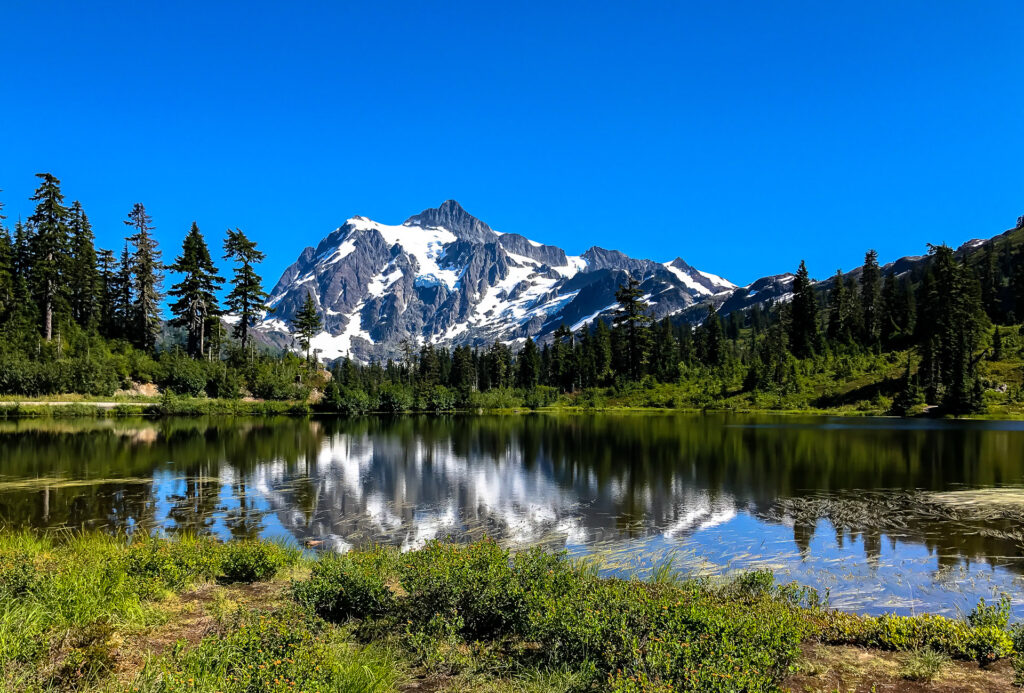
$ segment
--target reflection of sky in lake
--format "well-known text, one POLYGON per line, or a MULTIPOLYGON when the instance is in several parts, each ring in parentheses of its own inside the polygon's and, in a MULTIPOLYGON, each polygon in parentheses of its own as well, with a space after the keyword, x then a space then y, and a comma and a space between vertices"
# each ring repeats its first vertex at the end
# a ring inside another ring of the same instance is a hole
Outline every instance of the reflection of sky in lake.
MULTIPOLYGON (((223 537, 264 536, 340 550, 378 542, 413 549, 434 538, 474 539, 487 534, 515 548, 537 544, 599 559, 607 573, 644 575, 666 560, 685 573, 716 576, 739 570, 770 568, 780 581, 793 581, 828 592, 835 607, 871 611, 969 611, 979 597, 1020 593, 1019 576, 1024 574, 1024 541, 1017 518, 1024 516, 1024 436, 1018 424, 909 423, 884 420, 778 419, 731 417, 593 417, 482 417, 346 421, 326 419, 236 423, 102 424, 102 428, 55 434, 47 429, 0 433, 0 520, 39 525, 207 532, 223 537), (993 518, 987 505, 976 508, 985 518, 922 503, 933 495, 978 488, 1007 492, 1021 512, 993 518)), ((1024 617, 1024 601, 1014 611, 1024 617)))

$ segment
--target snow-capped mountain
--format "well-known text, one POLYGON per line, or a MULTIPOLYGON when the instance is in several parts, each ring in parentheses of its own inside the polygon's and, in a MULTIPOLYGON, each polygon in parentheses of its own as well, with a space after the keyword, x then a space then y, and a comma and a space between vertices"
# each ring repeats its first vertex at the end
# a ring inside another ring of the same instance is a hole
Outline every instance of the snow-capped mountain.
POLYGON ((289 323, 310 293, 320 312, 325 328, 312 342, 322 358, 331 359, 347 355, 362 360, 395 355, 402 340, 451 344, 481 344, 499 340, 510 341, 531 336, 542 339, 564 323, 575 331, 600 316, 613 313, 616 289, 631 275, 641 280, 641 287, 655 317, 677 314, 710 299, 720 304, 738 288, 719 276, 697 270, 678 258, 664 263, 632 258, 620 252, 594 246, 580 255, 570 255, 557 246, 545 245, 518 234, 495 231, 450 199, 436 209, 427 209, 398 225, 387 225, 356 215, 323 239, 315 248, 307 247, 279 279, 268 302, 272 309, 257 330, 271 343, 290 347, 289 323))

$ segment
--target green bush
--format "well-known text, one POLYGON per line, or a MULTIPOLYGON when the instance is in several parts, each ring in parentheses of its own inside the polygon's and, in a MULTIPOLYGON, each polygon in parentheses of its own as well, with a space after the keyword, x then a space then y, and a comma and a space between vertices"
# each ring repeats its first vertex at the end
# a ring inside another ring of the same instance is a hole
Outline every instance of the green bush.
POLYGON ((395 690, 399 671, 388 655, 371 648, 356 649, 346 642, 343 633, 332 630, 296 611, 283 610, 271 613, 244 611, 235 615, 223 634, 206 637, 194 648, 177 648, 167 657, 151 661, 132 688, 162 693, 194 693, 198 691, 223 691, 227 693, 246 693, 268 691, 331 691, 337 693, 383 693, 395 690))
POLYGON ((852 644, 889 650, 904 651, 928 648, 957 659, 972 659, 983 663, 1007 656, 1013 651, 1013 642, 1009 633, 1001 628, 993 625, 972 626, 969 622, 932 615, 908 616, 886 615, 875 617, 862 617, 848 613, 832 612, 827 615, 821 634, 822 641, 839 644, 852 644))
POLYGON ((410 391, 406 387, 399 385, 386 383, 381 388, 377 397, 377 404, 376 409, 381 412, 390 413, 399 413, 406 412, 412 409, 413 405, 413 397, 410 391))
POLYGON ((269 541, 230 541, 223 546, 220 568, 220 575, 226 582, 244 582, 248 583, 268 580, 274 577, 281 569, 296 564, 300 552, 269 541))
POLYGON ((139 534, 127 548, 123 556, 125 574, 136 583, 138 592, 147 597, 157 596, 167 590, 181 590, 194 583, 216 579, 220 571, 222 545, 210 538, 183 537, 175 541, 153 538, 139 534))
POLYGON ((420 410, 432 412, 441 412, 455 410, 457 402, 457 396, 455 392, 441 385, 436 385, 424 389, 420 394, 418 407, 420 410))
POLYGON ((295 584, 293 588, 293 594, 298 602, 312 609, 324 618, 335 621, 343 621, 351 617, 381 617, 394 611, 395 598, 385 582, 398 556, 392 551, 379 548, 371 550, 346 554, 325 554, 314 564, 309 579, 295 584))
POLYGON ((509 553, 492 541, 486 540, 467 545, 433 542, 418 551, 407 554, 399 567, 399 580, 407 595, 403 602, 404 609, 413 623, 428 623, 437 615, 447 620, 454 630, 470 638, 493 637, 522 630, 526 618, 525 609, 526 602, 524 587, 513 569, 509 553))

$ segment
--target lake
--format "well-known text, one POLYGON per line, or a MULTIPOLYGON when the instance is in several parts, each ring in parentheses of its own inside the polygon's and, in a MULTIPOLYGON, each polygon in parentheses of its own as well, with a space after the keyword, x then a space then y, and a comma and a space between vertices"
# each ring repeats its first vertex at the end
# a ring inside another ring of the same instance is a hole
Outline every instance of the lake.
POLYGON ((413 549, 434 538, 471 539, 489 535, 512 547, 541 545, 599 559, 608 573, 645 575, 666 561, 691 574, 717 576, 744 569, 771 568, 780 581, 796 581, 828 592, 833 606, 872 613, 930 611, 952 615, 969 610, 979 598, 1011 593, 1017 618, 1024 614, 1024 422, 934 421, 752 415, 694 415, 649 413, 420 417, 113 420, 0 421, 0 522, 9 526, 97 528, 109 531, 200 532, 225 537, 279 537, 334 551, 380 542, 413 549))

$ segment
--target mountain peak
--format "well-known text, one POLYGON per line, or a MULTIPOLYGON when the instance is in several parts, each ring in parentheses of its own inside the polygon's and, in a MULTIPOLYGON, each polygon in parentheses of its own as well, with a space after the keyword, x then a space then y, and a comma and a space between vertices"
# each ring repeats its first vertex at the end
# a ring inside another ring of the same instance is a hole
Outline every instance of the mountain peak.
POLYGON ((481 243, 492 242, 496 241, 496 235, 488 225, 470 214, 456 200, 450 199, 445 201, 437 208, 427 209, 405 221, 405 226, 438 227, 444 228, 455 234, 459 239, 481 243))

